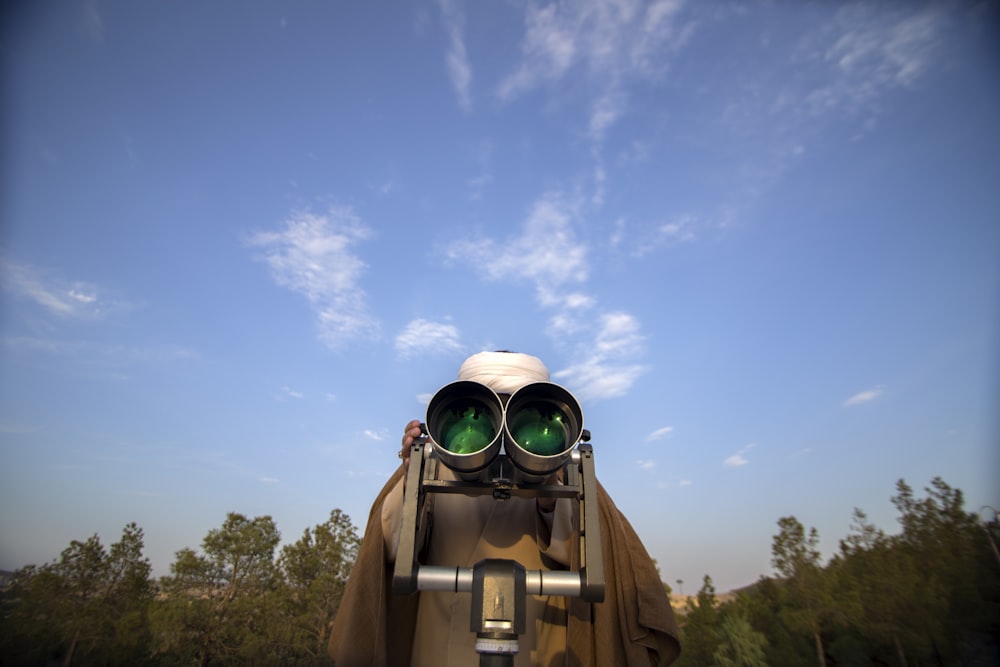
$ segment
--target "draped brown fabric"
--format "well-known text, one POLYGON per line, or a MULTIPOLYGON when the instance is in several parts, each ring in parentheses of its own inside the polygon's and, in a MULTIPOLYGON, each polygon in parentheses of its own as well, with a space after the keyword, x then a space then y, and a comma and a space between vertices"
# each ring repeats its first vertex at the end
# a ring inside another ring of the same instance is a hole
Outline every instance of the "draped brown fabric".
MULTIPOLYGON (((665 591, 654 564, 633 529, 598 483, 598 498, 606 587, 604 603, 590 604, 577 597, 569 600, 566 667, 643 666, 666 666, 675 660, 680 650, 676 622, 665 591)), ((391 592, 392 569, 386 566, 385 547, 381 518, 383 501, 403 474, 401 466, 389 480, 373 503, 362 544, 332 629, 329 650, 337 667, 406 667, 409 663, 419 599, 419 595, 399 596, 391 592)), ((579 554, 575 554, 573 568, 577 567, 579 554)))

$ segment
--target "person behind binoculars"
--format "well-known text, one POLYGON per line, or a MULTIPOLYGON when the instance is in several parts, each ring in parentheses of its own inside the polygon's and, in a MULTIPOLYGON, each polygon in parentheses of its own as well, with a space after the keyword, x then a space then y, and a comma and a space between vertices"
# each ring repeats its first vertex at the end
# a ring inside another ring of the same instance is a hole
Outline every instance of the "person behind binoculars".
MULTIPOLYGON (((470 630, 471 594, 422 590, 414 595, 393 595, 392 577, 403 517, 404 490, 412 442, 421 436, 420 421, 414 420, 405 425, 400 458, 404 460, 374 501, 360 550, 332 628, 329 649, 336 667, 403 666, 455 667, 480 664, 476 649, 476 633, 470 630)), ((605 587, 604 602, 589 603, 578 597, 558 595, 526 595, 525 626, 514 661, 515 667, 566 665, 592 667, 669 665, 681 652, 674 615, 656 567, 634 531, 599 483, 597 493, 605 587)), ((514 559, 527 570, 571 570, 579 561, 578 504, 569 498, 517 497, 499 500, 488 494, 428 493, 421 522, 423 564, 470 568, 485 558, 514 559)), ((485 384, 503 400, 530 383, 549 382, 549 371, 538 357, 514 352, 482 352, 469 357, 459 369, 458 379, 485 384)), ((439 479, 457 479, 451 468, 439 466, 439 479)), ((561 470, 544 481, 559 484, 561 470)), ((597 449, 596 461, 607 450, 597 449)))

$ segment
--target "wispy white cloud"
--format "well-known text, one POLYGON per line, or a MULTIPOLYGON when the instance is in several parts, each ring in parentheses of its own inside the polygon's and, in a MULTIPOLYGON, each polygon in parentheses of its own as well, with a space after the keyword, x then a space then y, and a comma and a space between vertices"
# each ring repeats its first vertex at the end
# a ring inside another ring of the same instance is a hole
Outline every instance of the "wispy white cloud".
POLYGON ((458 241, 445 248, 449 260, 466 262, 482 273, 485 278, 492 281, 502 280, 528 282, 534 285, 540 302, 546 303, 558 298, 557 290, 567 284, 584 282, 588 275, 587 246, 577 238, 573 223, 578 217, 579 202, 558 193, 547 193, 534 203, 517 235, 500 243, 490 238, 458 241))
POLYGON ((801 52, 795 56, 800 65, 812 68, 813 74, 807 80, 823 82, 816 86, 794 80, 782 87, 772 111, 780 112, 792 111, 815 118, 829 115, 860 114, 870 125, 881 111, 884 97, 893 91, 912 87, 940 60, 943 33, 948 29, 948 13, 935 5, 895 5, 850 3, 836 11, 834 20, 821 29, 805 34, 801 41, 801 52))
POLYGON ((595 303, 594 298, 588 295, 579 293, 571 293, 566 295, 563 303, 566 308, 577 310, 591 308, 595 303))
POLYGON ((603 139, 607 130, 615 124, 625 111, 625 104, 624 97, 621 93, 613 92, 607 92, 592 103, 589 125, 589 135, 594 141, 599 142, 603 139))
POLYGON ((454 325, 447 323, 434 322, 423 319, 417 319, 408 323, 402 332, 398 334, 395 340, 395 347, 400 356, 407 357, 417 353, 424 354, 437 354, 454 352, 462 349, 459 330, 454 325))
POLYGON ((375 441, 381 441, 385 439, 385 435, 381 432, 370 429, 363 430, 363 434, 367 439, 375 441))
POLYGON ((370 190, 378 195, 383 196, 389 195, 395 189, 395 185, 390 179, 377 184, 370 185, 368 186, 370 190))
POLYGON ((624 218, 615 220, 609 242, 610 246, 637 258, 643 257, 660 249, 697 241, 698 231, 720 226, 720 224, 701 219, 691 214, 678 214, 664 221, 652 223, 631 223, 624 218))
POLYGON ((723 462, 724 467, 741 467, 746 465, 750 462, 744 455, 757 445, 752 443, 742 448, 734 454, 728 457, 723 462))
MULTIPOLYGON (((949 30, 950 14, 944 3, 854 3, 831 7, 821 2, 802 12, 801 29, 790 29, 728 65, 733 82, 716 87, 706 83, 704 100, 717 100, 720 105, 715 111, 704 103, 698 111, 710 122, 693 122, 687 129, 687 136, 716 146, 727 158, 720 175, 712 175, 713 182, 725 184, 720 215, 702 209, 686 231, 721 228, 744 218, 761 198, 770 195, 811 149, 811 142, 860 138, 873 129, 887 109, 899 103, 900 93, 918 86, 931 70, 947 60, 945 33, 949 30)), ((739 11, 720 11, 711 16, 702 12, 705 22, 700 32, 712 32, 715 22, 747 20, 739 11)), ((639 255, 663 246, 645 243, 638 245, 639 255)), ((636 221, 633 235, 649 223, 636 221)), ((672 243, 686 239, 674 236, 672 243)))
POLYGON ((646 437, 646 441, 649 442, 666 438, 672 434, 674 430, 674 426, 666 426, 655 430, 646 437))
POLYGON ((556 378, 575 387, 575 393, 583 400, 596 400, 624 396, 640 376, 647 371, 647 367, 641 364, 623 364, 606 361, 596 357, 591 357, 579 363, 574 364, 554 374, 556 378))
POLYGON ((595 355, 605 359, 613 359, 633 356, 641 351, 644 339, 637 318, 623 311, 617 311, 601 315, 600 324, 593 349, 595 355))
POLYGON ((306 297, 317 318, 320 339, 330 348, 340 348, 355 340, 377 336, 380 329, 379 322, 370 314, 360 280, 366 265, 354 250, 355 246, 371 236, 371 232, 349 208, 331 208, 324 216, 308 212, 296 212, 289 217, 280 231, 255 233, 248 240, 249 245, 263 248, 264 254, 261 258, 269 267, 276 283, 306 297))
POLYGON ((875 387, 855 394, 844 401, 843 406, 848 407, 855 406, 871 402, 879 398, 883 393, 882 387, 875 387))
POLYGON ((685 43, 690 33, 687 28, 679 26, 679 13, 684 0, 655 0, 649 3, 632 0, 609 2, 602 0, 564 0, 542 6, 531 2, 526 7, 524 34, 520 45, 520 62, 499 83, 495 92, 501 100, 510 101, 537 88, 557 82, 572 73, 578 73, 589 82, 590 99, 584 108, 589 109, 587 118, 582 120, 589 138, 599 145, 608 131, 624 116, 628 109, 628 85, 636 81, 656 80, 664 74, 672 53, 685 43))
POLYGON ((862 5, 853 5, 841 9, 838 14, 838 22, 844 31, 826 54, 826 60, 835 64, 851 84, 855 92, 863 94, 878 92, 877 87, 898 86, 911 86, 924 73, 933 62, 945 15, 933 7, 920 9, 914 14, 891 12, 862 5))
POLYGON ((533 203, 519 229, 510 238, 499 240, 487 237, 456 241, 444 250, 449 261, 465 263, 487 280, 493 282, 505 281, 515 284, 527 284, 533 288, 537 304, 552 312, 547 327, 549 335, 558 336, 575 333, 580 327, 578 320, 580 313, 593 307, 596 302, 592 296, 577 289, 589 278, 588 245, 577 236, 581 206, 578 199, 554 191, 543 195, 533 203))
POLYGON ((288 386, 284 386, 279 391, 278 398, 281 400, 287 399, 302 400, 306 397, 302 392, 295 390, 288 386))
POLYGON ((465 19, 463 10, 457 0, 437 0, 442 13, 444 28, 449 40, 449 47, 446 57, 446 66, 449 78, 455 91, 460 107, 467 112, 472 108, 471 92, 472 68, 467 51, 464 34, 465 19))
POLYGON ((655 468, 657 464, 654 460, 644 459, 637 461, 638 466, 643 470, 651 470, 655 468))
POLYGON ((81 281, 66 280, 50 270, 0 257, 0 277, 6 290, 21 298, 29 300, 42 307, 51 314, 64 318, 102 318, 116 311, 127 309, 130 305, 123 301, 107 295, 107 291, 95 285, 81 281))
POLYGON ((728 457, 723 461, 723 465, 727 467, 738 467, 746 465, 750 462, 738 453, 728 457))
POLYGON ((579 292, 571 292, 558 295, 552 292, 545 291, 540 299, 542 303, 555 309, 555 313, 550 317, 546 329, 547 334, 555 338, 577 334, 586 329, 586 324, 583 317, 598 304, 596 299, 590 295, 579 292))
POLYGON ((579 65, 595 81, 604 82, 612 89, 623 79, 658 77, 663 72, 666 54, 684 41, 687 33, 676 26, 678 13, 684 3, 680 0, 658 0, 648 3, 627 0, 612 3, 601 0, 566 0, 541 7, 533 3, 527 5, 525 19, 525 33, 521 43, 521 60, 516 69, 502 80, 497 90, 500 99, 512 99, 543 84, 557 80, 579 65))
POLYGON ((582 400, 623 396, 647 368, 635 360, 644 352, 644 338, 639 321, 632 315, 623 311, 592 313, 598 308, 596 299, 582 289, 589 277, 588 245, 576 235, 582 206, 579 200, 556 193, 546 193, 533 204, 523 224, 512 237, 501 241, 486 237, 455 242, 444 250, 449 261, 466 263, 487 280, 526 284, 533 287, 537 303, 551 313, 546 330, 547 334, 576 350, 576 363, 552 375, 573 385, 574 391, 582 400))
POLYGON ((502 81, 497 94, 503 99, 511 99, 544 81, 558 79, 570 68, 577 56, 575 33, 572 19, 560 11, 560 5, 554 4, 541 8, 529 2, 525 19, 526 32, 521 45, 522 60, 517 70, 502 81))
POLYGON ((657 481, 656 485, 658 489, 670 489, 675 487, 680 488, 688 487, 693 485, 693 481, 689 479, 682 479, 675 481, 670 481, 665 479, 661 479, 657 481))
POLYGON ((593 326, 593 320, 601 315, 593 313, 597 305, 597 301, 591 296, 579 293, 564 294, 561 300, 554 297, 545 301, 547 306, 553 310, 546 325, 545 332, 550 338, 557 341, 568 342, 583 339, 591 342, 597 334, 593 326))
POLYGON ((695 235, 693 229, 695 222, 694 216, 688 215, 682 215, 661 224, 657 229, 657 235, 656 242, 661 245, 675 245, 673 244, 695 240, 695 235))
POLYGON ((638 319, 627 313, 619 311, 603 314, 598 318, 599 326, 593 338, 582 341, 576 346, 579 361, 553 374, 554 377, 572 386, 581 400, 594 400, 625 395, 640 376, 648 370, 646 366, 635 361, 644 350, 644 337, 641 333, 638 319))

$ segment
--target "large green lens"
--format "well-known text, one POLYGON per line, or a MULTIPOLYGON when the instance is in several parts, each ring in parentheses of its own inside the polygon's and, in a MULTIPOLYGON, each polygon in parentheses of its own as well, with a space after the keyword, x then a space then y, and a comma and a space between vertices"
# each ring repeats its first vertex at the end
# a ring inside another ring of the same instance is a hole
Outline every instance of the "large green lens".
POLYGON ((549 405, 539 406, 529 405, 518 411, 509 424, 510 434, 521 448, 536 455, 547 456, 558 454, 566 449, 569 439, 567 419, 563 412, 549 405))
POLYGON ((439 444, 449 451, 460 454, 469 454, 477 452, 489 445, 496 437, 496 427, 484 406, 477 403, 457 405, 448 410, 442 419, 441 428, 443 442, 439 444))

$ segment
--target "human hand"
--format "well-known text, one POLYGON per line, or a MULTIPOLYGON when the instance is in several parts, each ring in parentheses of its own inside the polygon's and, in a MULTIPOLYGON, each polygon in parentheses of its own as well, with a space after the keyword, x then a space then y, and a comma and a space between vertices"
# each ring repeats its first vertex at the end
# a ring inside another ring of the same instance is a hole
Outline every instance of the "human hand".
POLYGON ((420 437, 422 433, 419 420, 412 420, 405 425, 401 443, 402 447, 399 456, 403 461, 404 471, 408 471, 411 450, 411 446, 415 440, 420 437))

